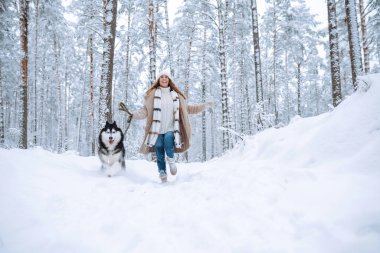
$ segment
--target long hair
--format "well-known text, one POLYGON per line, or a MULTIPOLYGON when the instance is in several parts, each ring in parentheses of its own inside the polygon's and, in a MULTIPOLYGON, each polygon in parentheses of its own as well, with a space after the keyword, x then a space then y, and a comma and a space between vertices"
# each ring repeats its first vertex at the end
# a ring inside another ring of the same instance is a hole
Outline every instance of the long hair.
MULTIPOLYGON (((169 87, 170 87, 179 94, 185 99, 186 99, 186 97, 179 89, 171 79, 169 77, 169 87)), ((147 95, 153 90, 159 87, 160 86, 159 79, 160 79, 159 77, 147 91, 146 94, 147 95)))

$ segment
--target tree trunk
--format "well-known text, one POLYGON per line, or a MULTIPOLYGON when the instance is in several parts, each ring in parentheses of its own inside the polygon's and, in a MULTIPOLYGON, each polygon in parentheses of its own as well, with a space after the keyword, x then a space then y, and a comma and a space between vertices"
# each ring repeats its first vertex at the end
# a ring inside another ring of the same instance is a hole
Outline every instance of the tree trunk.
POLYGON ((155 82, 156 76, 156 40, 155 42, 156 36, 156 24, 154 14, 155 10, 154 9, 154 4, 153 0, 149 0, 148 5, 149 10, 148 8, 149 15, 148 19, 149 31, 149 54, 150 58, 149 73, 149 80, 150 82, 148 86, 150 86, 155 82))
POLYGON ((361 24, 362 44, 364 59, 364 71, 367 75, 370 71, 369 52, 369 46, 367 34, 367 30, 366 26, 364 2, 363 0, 359 0, 359 8, 361 24))
POLYGON ((2 67, 2 63, 0 58, 0 147, 3 147, 5 142, 5 134, 4 129, 5 131, 4 124, 5 117, 4 112, 5 108, 3 98, 3 80, 2 67))
POLYGON ((258 103, 262 101, 263 101, 263 96, 261 66, 260 52, 259 33, 258 20, 256 0, 251 0, 252 22, 253 41, 254 49, 254 63, 255 67, 256 85, 256 100, 258 103))
POLYGON ((164 4, 165 6, 165 10, 166 28, 166 38, 168 47, 169 63, 169 67, 171 76, 174 77, 173 63, 172 48, 171 37, 169 20, 168 9, 168 0, 165 0, 164 4))
POLYGON ((19 147, 23 149, 27 149, 28 145, 27 146, 28 138, 27 134, 28 130, 28 24, 29 0, 20 0, 20 24, 21 46, 21 53, 22 57, 21 60, 21 91, 20 95, 21 109, 21 115, 20 128, 21 134, 19 143, 19 147))
POLYGON ((89 120, 90 125, 88 129, 90 133, 90 137, 89 139, 91 147, 91 154, 95 156, 95 142, 96 144, 95 137, 95 132, 94 125, 95 121, 94 112, 94 65, 94 60, 93 39, 93 34, 90 34, 89 41, 89 45, 90 65, 90 83, 89 81, 90 86, 89 88, 90 92, 89 105, 89 110, 90 116, 88 122, 89 120))
POLYGON ((328 14, 328 20, 329 36, 330 58, 331 75, 332 87, 332 94, 333 106, 335 107, 341 102, 342 98, 341 86, 340 73, 340 66, 338 34, 337 26, 336 11, 336 7, 335 0, 327 0, 328 14))
MULTIPOLYGON (((239 57, 237 57, 238 71, 239 72, 238 81, 239 86, 238 88, 239 94, 238 99, 236 99, 235 103, 239 105, 240 110, 238 109, 235 110, 236 116, 236 122, 240 122, 239 126, 241 127, 236 131, 245 134, 248 132, 247 121, 248 123, 249 118, 247 114, 247 109, 246 98, 249 98, 248 93, 246 93, 245 87, 246 85, 244 77, 245 76, 244 71, 244 60, 245 52, 243 46, 239 47, 240 53, 239 57)), ((240 33, 239 39, 242 39, 242 34, 240 33)))
POLYGON ((48 127, 48 121, 49 123, 48 115, 48 110, 49 92, 50 85, 46 85, 46 51, 43 51, 42 60, 42 65, 41 70, 42 68, 41 88, 41 92, 42 94, 40 103, 41 117, 39 129, 40 129, 40 144, 44 147, 48 146, 47 145, 48 127))
POLYGON ((345 5, 347 22, 349 39, 350 57, 351 61, 351 65, 352 79, 353 85, 355 92, 357 89, 357 77, 361 74, 362 70, 361 59, 361 52, 360 48, 358 26, 357 22, 356 5, 355 0, 345 0, 345 5))
MULTIPOLYGON (((130 58, 131 38, 130 34, 131 24, 131 18, 132 12, 131 10, 132 6, 133 5, 129 4, 128 9, 127 32, 126 37, 126 52, 125 65, 126 63, 125 72, 125 92, 124 101, 128 108, 129 102, 129 94, 128 96, 129 90, 129 85, 130 63, 130 58)), ((124 129, 126 129, 128 124, 125 116, 124 118, 124 129)))
POLYGON ((57 144, 56 149, 59 153, 62 152, 62 146, 63 148, 62 141, 63 137, 62 136, 62 129, 63 131, 62 122, 62 98, 60 78, 59 74, 59 70, 60 46, 56 34, 54 34, 54 46, 55 72, 55 82, 57 82, 56 91, 56 96, 55 98, 58 117, 57 130, 58 131, 57 136, 57 144))
MULTIPOLYGON (((83 81, 82 90, 80 98, 81 98, 80 103, 80 110, 79 115, 77 119, 77 123, 76 130, 77 128, 76 145, 76 149, 79 153, 82 151, 80 143, 81 143, 82 121, 82 117, 84 110, 85 93, 86 89, 87 79, 87 57, 90 51, 90 47, 92 46, 92 36, 91 34, 89 38, 88 38, 86 51, 84 54, 83 59, 84 63, 82 73, 82 77, 83 81)), ((104 125, 104 122, 99 121, 99 127, 103 127, 101 126, 104 125)), ((91 93, 91 86, 90 89, 90 100, 92 95, 91 93)), ((90 57, 90 61, 92 61, 91 56, 90 57)), ((90 76, 93 72, 91 74, 91 69, 90 72, 90 76)), ((90 86, 91 84, 91 79, 90 81, 90 86)), ((101 108, 99 108, 100 112, 101 108)), ((91 106, 91 102, 90 105, 88 106, 91 106)))
MULTIPOLYGON (((201 83, 202 90, 201 94, 202 98, 202 103, 204 103, 206 99, 206 70, 207 44, 206 39, 207 41, 207 30, 204 26, 203 37, 202 60, 202 65, 201 74, 202 78, 201 83)), ((202 160, 204 163, 207 159, 207 141, 206 143, 207 137, 206 133, 207 135, 206 129, 207 131, 206 120, 206 113, 204 110, 202 113, 202 160)))
POLYGON ((380 39, 378 40, 377 41, 377 47, 376 45, 377 51, 376 50, 377 53, 378 63, 380 67, 380 39))
POLYGON ((68 133, 69 123, 68 121, 69 117, 68 113, 69 105, 69 97, 68 99, 69 93, 68 89, 69 91, 68 73, 67 64, 66 62, 65 71, 64 92, 64 122, 63 141, 63 151, 67 151, 68 150, 68 146, 69 140, 68 141, 69 135, 68 137, 69 131, 68 133))
POLYGON ((297 113, 300 117, 301 115, 301 63, 297 63, 297 113))
MULTIPOLYGON (((277 101, 276 89, 277 75, 277 27, 277 13, 276 4, 274 1, 273 6, 273 95, 274 93, 273 100, 273 105, 274 109, 275 119, 276 125, 278 122, 277 101)), ((269 100, 270 102, 270 99, 271 95, 269 94, 268 93, 269 100)))
MULTIPOLYGON (((191 56, 192 56, 191 51, 193 40, 193 33, 195 32, 195 28, 193 28, 191 32, 190 36, 188 39, 188 53, 186 58, 185 69, 185 74, 184 89, 184 93, 187 98, 189 97, 189 82, 190 74, 191 56)), ((186 162, 190 161, 189 160, 188 151, 185 151, 183 155, 184 155, 186 162)))
POLYGON ((187 98, 188 98, 189 94, 189 84, 190 74, 191 56, 192 56, 191 52, 193 40, 193 35, 195 31, 195 29, 194 27, 191 31, 191 33, 188 39, 188 47, 186 60, 185 67, 185 75, 184 88, 184 92, 187 98))
POLYGON ((223 136, 223 153, 229 149, 230 143, 228 130, 229 126, 229 119, 228 100, 227 73, 226 56, 225 51, 226 53, 225 38, 225 15, 223 15, 223 9, 222 5, 221 0, 217 0, 218 8, 218 14, 219 28, 218 26, 219 34, 219 52, 220 68, 221 90, 222 100, 221 98, 222 106, 222 116, 223 136))
POLYGON ((252 114, 251 105, 251 100, 249 96, 249 91, 247 82, 244 79, 244 84, 245 92, 246 96, 245 101, 246 115, 246 120, 248 124, 248 128, 246 132, 247 134, 251 135, 252 133, 252 128, 253 130, 251 119, 252 114))
POLYGON ((38 24, 39 18, 39 0, 36 0, 35 3, 35 40, 34 67, 34 109, 33 130, 33 144, 37 146, 37 135, 38 127, 37 129, 38 123, 38 110, 37 106, 38 102, 37 90, 38 70, 38 60, 37 62, 38 56, 38 36, 39 22, 38 24))
POLYGON ((100 98, 100 108, 99 123, 104 124, 105 120, 109 122, 113 122, 112 99, 112 93, 113 69, 114 53, 115 43, 116 27, 117 5, 117 0, 103 0, 103 26, 104 30, 103 41, 103 52, 102 73, 101 77, 100 98))
MULTIPOLYGON (((215 141, 216 137, 216 130, 215 132, 216 126, 215 128, 216 122, 215 110, 212 110, 211 112, 211 116, 210 129, 212 130, 211 133, 211 150, 210 159, 212 159, 215 157, 216 153, 216 145, 215 141)), ((213 94, 213 89, 211 85, 209 85, 209 94, 213 94)))

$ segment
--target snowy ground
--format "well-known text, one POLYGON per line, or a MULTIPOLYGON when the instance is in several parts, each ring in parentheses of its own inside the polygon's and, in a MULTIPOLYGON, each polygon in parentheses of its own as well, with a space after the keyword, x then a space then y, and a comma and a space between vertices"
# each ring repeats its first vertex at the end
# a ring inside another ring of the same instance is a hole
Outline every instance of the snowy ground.
POLYGON ((326 253, 380 253, 380 74, 365 77, 372 86, 367 92, 358 92, 347 99, 332 112, 306 119, 297 118, 287 127, 280 129, 270 129, 246 140, 246 144, 217 159, 204 163, 179 164, 179 176, 169 178, 169 184, 159 184, 155 164, 145 161, 126 161, 127 172, 110 179, 99 172, 100 161, 95 157, 80 157, 70 152, 59 155, 38 148, 29 150, 0 150, 0 252, 9 253, 53 253, 195 252, 326 253))

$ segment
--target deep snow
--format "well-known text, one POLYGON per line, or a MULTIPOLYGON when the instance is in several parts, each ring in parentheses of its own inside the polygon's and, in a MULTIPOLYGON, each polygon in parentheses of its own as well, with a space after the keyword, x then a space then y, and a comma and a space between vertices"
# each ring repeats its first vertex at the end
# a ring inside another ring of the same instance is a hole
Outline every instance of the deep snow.
POLYGON ((39 148, 27 150, 14 149, 10 150, 0 149, 0 252, 9 253, 37 253, 156 252, 195 252, 330 253, 380 253, 380 74, 363 77, 372 87, 367 91, 359 91, 348 98, 332 112, 309 118, 295 118, 289 126, 279 129, 269 129, 253 137, 248 137, 245 143, 222 157, 203 163, 178 164, 179 173, 177 177, 170 177, 167 184, 160 184, 154 163, 141 160, 126 160, 127 171, 113 178, 107 178, 99 171, 100 163, 97 157, 81 157, 72 152, 54 154, 39 148))

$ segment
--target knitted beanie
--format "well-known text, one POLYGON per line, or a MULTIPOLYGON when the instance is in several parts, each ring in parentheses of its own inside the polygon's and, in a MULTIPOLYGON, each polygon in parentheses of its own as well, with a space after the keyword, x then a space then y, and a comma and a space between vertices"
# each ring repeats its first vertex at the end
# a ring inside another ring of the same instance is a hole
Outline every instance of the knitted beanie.
POLYGON ((172 77, 169 70, 167 69, 163 70, 162 71, 158 73, 157 77, 157 81, 162 75, 165 75, 169 77, 169 79, 172 79, 172 77))

